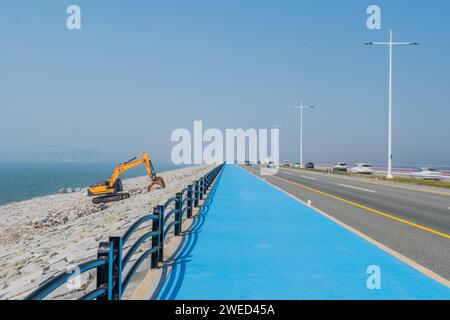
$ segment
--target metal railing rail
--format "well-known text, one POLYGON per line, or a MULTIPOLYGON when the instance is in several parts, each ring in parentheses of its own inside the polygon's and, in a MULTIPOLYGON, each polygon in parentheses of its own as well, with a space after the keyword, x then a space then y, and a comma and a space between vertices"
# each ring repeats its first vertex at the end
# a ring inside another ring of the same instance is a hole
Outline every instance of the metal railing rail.
POLYGON ((44 282, 34 291, 25 298, 27 300, 41 300, 73 278, 91 270, 96 269, 97 279, 97 285, 96 289, 84 295, 81 299, 84 300, 98 299, 112 297, 111 292, 111 284, 109 274, 112 268, 111 264, 113 252, 111 244, 108 242, 100 242, 97 253, 97 259, 91 260, 80 264, 58 274, 44 282))
POLYGON ((182 225, 185 217, 190 220, 193 216, 193 209, 199 207, 200 201, 204 199, 209 189, 225 165, 221 164, 168 200, 162 205, 156 206, 151 214, 143 216, 130 226, 128 230, 121 236, 115 237, 110 237, 108 242, 100 242, 97 252, 97 259, 87 261, 54 276, 47 280, 25 298, 25 300, 42 300, 73 278, 91 270, 95 270, 97 279, 96 288, 82 296, 79 300, 120 300, 125 290, 143 262, 149 257, 151 258, 150 269, 159 268, 160 264, 164 262, 164 251, 165 241, 171 230, 175 236, 180 236, 182 232, 182 225), (124 247, 137 232, 146 230, 137 240, 132 243, 124 255, 124 247), (144 250, 132 263, 132 257, 138 254, 138 250, 145 244, 149 244, 151 248, 144 250), (151 228, 143 225, 151 221, 151 228), (126 273, 123 277, 124 270, 126 273))

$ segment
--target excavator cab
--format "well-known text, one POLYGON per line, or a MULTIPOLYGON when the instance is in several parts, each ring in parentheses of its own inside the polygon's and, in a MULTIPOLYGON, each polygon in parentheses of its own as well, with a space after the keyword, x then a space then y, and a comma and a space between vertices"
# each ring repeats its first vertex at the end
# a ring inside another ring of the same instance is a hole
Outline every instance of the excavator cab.
MULTIPOLYGON (((89 188, 88 191, 88 195, 91 196, 97 195, 95 193, 99 194, 105 190, 109 189, 110 180, 107 180, 103 182, 102 181, 98 181, 95 186, 89 188)), ((111 189, 113 189, 115 193, 116 192, 122 192, 123 190, 123 186, 122 182, 120 178, 118 178, 111 189)))
POLYGON ((123 185, 121 179, 119 179, 121 178, 117 179, 115 184, 114 186, 115 192, 122 192, 123 190, 123 185))

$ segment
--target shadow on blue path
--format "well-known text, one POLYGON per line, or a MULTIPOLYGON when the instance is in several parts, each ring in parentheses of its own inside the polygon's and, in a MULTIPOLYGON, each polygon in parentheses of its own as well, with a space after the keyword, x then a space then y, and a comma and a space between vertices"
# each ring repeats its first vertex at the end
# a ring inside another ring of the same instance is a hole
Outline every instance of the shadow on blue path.
POLYGON ((189 256, 197 243, 198 238, 210 210, 210 205, 213 200, 216 193, 217 186, 220 184, 221 178, 220 174, 217 180, 210 192, 208 197, 202 206, 191 227, 183 235, 183 239, 179 250, 176 251, 164 266, 163 275, 159 285, 152 298, 152 299, 165 300, 174 300, 182 284, 186 269, 186 263, 190 262, 189 256), (169 277, 167 278, 168 267, 172 267, 169 277))
POLYGON ((426 276, 351 232, 238 167, 227 165, 192 228, 185 236, 180 250, 169 263, 173 268, 167 276, 167 269, 155 298, 165 300, 202 300, 215 299, 219 300, 338 299, 450 299, 450 289, 426 276), (367 268, 375 265, 381 269, 381 290, 370 290, 367 286, 367 268))

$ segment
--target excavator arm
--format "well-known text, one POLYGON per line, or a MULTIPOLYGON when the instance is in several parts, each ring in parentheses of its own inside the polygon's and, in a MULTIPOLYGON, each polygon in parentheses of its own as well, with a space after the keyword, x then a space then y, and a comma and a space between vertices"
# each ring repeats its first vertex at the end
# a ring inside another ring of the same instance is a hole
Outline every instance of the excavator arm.
POLYGON ((147 152, 144 152, 142 159, 137 159, 135 158, 129 161, 118 166, 114 171, 108 184, 111 189, 115 186, 117 180, 123 172, 140 165, 144 163, 146 167, 147 172, 152 182, 148 187, 149 192, 153 185, 159 185, 163 188, 165 188, 165 184, 163 178, 157 177, 153 166, 150 158, 147 152))
POLYGON ((123 172, 127 171, 128 170, 140 165, 140 164, 144 163, 144 159, 140 159, 138 160, 131 160, 128 162, 120 165, 116 167, 108 183, 109 187, 111 188, 115 186, 117 180, 123 172))
POLYGON ((150 193, 151 189, 154 185, 158 185, 162 188, 165 188, 165 182, 162 177, 157 176, 150 158, 146 152, 144 152, 143 158, 148 174, 151 179, 151 183, 147 188, 150 193))

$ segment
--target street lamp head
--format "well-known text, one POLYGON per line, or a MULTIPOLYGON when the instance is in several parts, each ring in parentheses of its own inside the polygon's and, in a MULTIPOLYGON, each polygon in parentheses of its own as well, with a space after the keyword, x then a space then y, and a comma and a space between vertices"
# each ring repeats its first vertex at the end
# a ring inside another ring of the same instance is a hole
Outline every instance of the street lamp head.
POLYGON ((365 45, 373 45, 373 42, 367 42, 365 43, 363 44, 365 45))
POLYGON ((409 45, 414 46, 416 46, 421 45, 417 42, 412 42, 410 43, 409 44, 409 45))
POLYGON ((299 106, 295 106, 292 108, 297 109, 313 109, 316 107, 314 106, 306 106, 303 105, 299 106))

